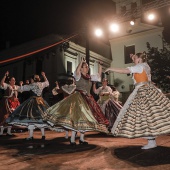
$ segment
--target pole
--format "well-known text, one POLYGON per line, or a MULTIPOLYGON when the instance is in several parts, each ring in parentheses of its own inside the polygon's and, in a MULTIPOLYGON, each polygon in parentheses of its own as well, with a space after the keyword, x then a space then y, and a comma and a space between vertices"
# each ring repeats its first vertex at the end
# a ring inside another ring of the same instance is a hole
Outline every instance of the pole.
POLYGON ((89 49, 89 39, 87 35, 86 40, 86 61, 89 66, 89 60, 90 56, 89 49))

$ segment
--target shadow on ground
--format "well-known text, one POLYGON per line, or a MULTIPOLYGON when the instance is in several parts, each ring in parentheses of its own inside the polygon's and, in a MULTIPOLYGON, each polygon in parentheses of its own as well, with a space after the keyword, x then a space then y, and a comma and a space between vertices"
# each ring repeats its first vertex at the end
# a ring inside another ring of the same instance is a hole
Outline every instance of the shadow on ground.
POLYGON ((58 137, 51 140, 46 140, 36 139, 29 141, 27 141, 23 139, 15 139, 15 136, 11 137, 5 136, 4 135, 3 140, 0 141, 0 145, 6 148, 7 149, 15 149, 19 152, 15 154, 23 155, 28 154, 38 155, 45 154, 43 155, 52 154, 63 154, 75 152, 80 152, 84 151, 91 150, 97 147, 96 145, 92 145, 88 144, 89 145, 78 144, 78 142, 76 146, 71 146, 69 143, 69 139, 66 139, 62 137, 58 137))
POLYGON ((141 147, 136 147, 132 146, 134 147, 128 147, 118 148, 111 151, 112 152, 112 156, 115 157, 115 156, 120 159, 124 161, 127 161, 131 163, 139 165, 144 167, 149 166, 154 166, 159 165, 170 164, 170 148, 168 147, 159 147, 159 146, 156 148, 146 150, 142 150, 141 147))

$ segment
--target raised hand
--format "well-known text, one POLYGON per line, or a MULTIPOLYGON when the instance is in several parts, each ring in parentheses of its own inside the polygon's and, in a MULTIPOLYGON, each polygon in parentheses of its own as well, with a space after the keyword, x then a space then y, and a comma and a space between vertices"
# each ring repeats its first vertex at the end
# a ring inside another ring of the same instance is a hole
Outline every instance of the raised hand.
POLYGON ((9 71, 8 70, 5 74, 6 78, 9 74, 9 71))
POLYGON ((41 72, 41 75, 44 76, 45 76, 45 72, 41 72))
POLYGON ((86 61, 85 57, 82 57, 81 60, 81 62, 86 62, 86 61))
POLYGON ((20 81, 19 84, 21 87, 23 85, 23 81, 20 81))

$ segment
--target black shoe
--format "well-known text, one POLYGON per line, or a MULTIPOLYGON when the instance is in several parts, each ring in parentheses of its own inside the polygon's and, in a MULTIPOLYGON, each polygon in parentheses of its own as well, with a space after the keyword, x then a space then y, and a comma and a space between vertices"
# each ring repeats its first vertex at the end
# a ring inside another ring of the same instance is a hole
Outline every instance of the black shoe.
POLYGON ((24 139, 28 141, 30 140, 34 140, 34 138, 32 137, 29 137, 27 138, 24 139))
POLYGON ((45 140, 45 136, 41 136, 43 137, 40 139, 45 140))
POLYGON ((79 144, 88 145, 88 142, 79 140, 79 144))
POLYGON ((6 133, 6 136, 15 136, 12 134, 6 133))
POLYGON ((70 145, 72 146, 76 146, 76 142, 71 142, 70 140, 70 145))
POLYGON ((108 132, 111 133, 111 128, 108 128, 108 132))

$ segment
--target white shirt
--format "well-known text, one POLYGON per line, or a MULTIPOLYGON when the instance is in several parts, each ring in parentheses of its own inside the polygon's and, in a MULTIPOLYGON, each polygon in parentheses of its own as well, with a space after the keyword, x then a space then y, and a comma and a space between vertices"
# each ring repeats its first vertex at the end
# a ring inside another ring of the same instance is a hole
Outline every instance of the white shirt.
POLYGON ((109 92, 111 94, 112 93, 112 89, 108 86, 104 87, 106 88, 102 87, 99 87, 99 88, 95 90, 95 94, 100 94, 102 92, 109 92))
MULTIPOLYGON (((148 64, 146 63, 140 63, 134 66, 128 67, 126 67, 130 70, 130 74, 135 73, 142 73, 143 71, 144 69, 146 73, 148 78, 148 81, 151 81, 151 72, 150 74, 151 70, 148 64)), ((134 78, 134 75, 132 78, 134 81, 134 85, 136 82, 134 78)))
POLYGON ((32 90, 37 96, 41 96, 42 92, 44 88, 49 86, 49 83, 47 79, 45 82, 35 82, 29 85, 27 85, 21 86, 21 91, 28 91, 32 90))
POLYGON ((21 86, 15 85, 14 84, 14 89, 10 84, 4 83, 4 86, 0 86, 0 88, 6 90, 8 87, 11 91, 11 94, 7 97, 12 97, 13 95, 14 93, 17 99, 18 93, 19 92, 21 92, 20 87, 21 86))

